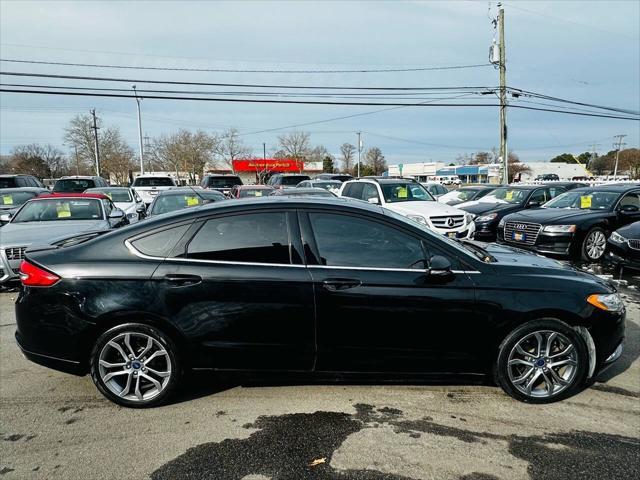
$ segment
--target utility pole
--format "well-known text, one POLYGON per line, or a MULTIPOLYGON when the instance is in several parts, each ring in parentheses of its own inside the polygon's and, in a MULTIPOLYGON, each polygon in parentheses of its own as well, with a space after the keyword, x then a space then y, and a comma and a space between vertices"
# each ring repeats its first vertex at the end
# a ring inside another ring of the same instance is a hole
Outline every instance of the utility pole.
POLYGON ((509 184, 508 164, 507 129, 507 102, 506 79, 506 61, 505 40, 504 17, 504 10, 501 3, 498 3, 499 12, 498 16, 499 36, 499 65, 500 87, 500 155, 502 159, 503 176, 502 180, 504 184, 509 184))
POLYGON ((148 162, 148 169, 149 171, 153 171, 152 166, 152 162, 148 152, 151 150, 150 145, 149 137, 147 134, 144 138, 145 143, 144 143, 146 155, 147 155, 148 162))
POLYGON ((263 142, 263 160, 266 160, 266 143, 263 142))
POLYGON ((95 109, 90 111, 93 118, 93 125, 92 129, 94 130, 94 134, 95 156, 95 162, 96 172, 97 176, 100 176, 100 164, 99 151, 98 132, 97 121, 96 116, 95 109))
POLYGON ((139 135, 139 146, 140 168, 140 174, 144 176, 144 160, 143 139, 141 117, 140 100, 137 95, 136 89, 136 85, 132 86, 137 104, 138 125, 139 135))
POLYGON ((79 175, 79 165, 78 152, 77 145, 74 145, 75 152, 76 170, 76 175, 80 176, 79 175))
POLYGON ((616 178, 617 174, 619 158, 619 154, 621 149, 625 144, 622 139, 628 135, 621 134, 619 135, 614 136, 614 139, 618 139, 616 143, 614 143, 614 147, 616 150, 616 157, 614 171, 614 179, 616 178))
POLYGON ((361 132, 357 132, 358 142, 358 155, 357 174, 358 179, 360 176, 360 171, 361 157, 362 147, 361 132))

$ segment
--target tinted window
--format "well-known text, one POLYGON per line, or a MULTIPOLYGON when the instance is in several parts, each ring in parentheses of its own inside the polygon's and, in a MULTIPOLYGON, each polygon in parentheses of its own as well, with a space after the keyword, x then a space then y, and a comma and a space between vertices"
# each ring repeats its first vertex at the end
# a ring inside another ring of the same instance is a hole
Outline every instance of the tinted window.
POLYGON ((362 199, 363 183, 353 182, 355 183, 347 184, 344 188, 342 196, 359 199, 362 199))
POLYGON ((425 256, 420 241, 392 227, 373 221, 352 216, 323 213, 310 213, 310 218, 322 264, 332 266, 374 267, 385 268, 421 268, 425 256))
POLYGON ((278 182, 280 185, 289 186, 294 186, 301 182, 302 181, 311 179, 309 178, 311 177, 304 175, 293 175, 289 176, 284 176, 280 177, 280 181, 278 182))
POLYGON ((545 203, 548 199, 546 190, 542 189, 540 190, 536 190, 532 195, 529 201, 530 202, 535 202, 539 204, 541 204, 545 203))
POLYGON ((289 247, 289 237, 285 213, 270 212, 239 215, 221 217, 207 221, 190 242, 187 249, 187 256, 191 258, 209 260, 244 262, 290 264, 289 247))
POLYGON ((137 250, 146 255, 153 256, 166 257, 174 247, 190 226, 191 225, 187 224, 158 232, 133 241, 132 244, 137 250))
POLYGON ((210 188, 230 188, 237 185, 242 185, 242 182, 240 178, 236 176, 226 176, 222 177, 207 177, 207 186, 210 188))
POLYGON ((640 209, 640 194, 636 193, 629 193, 624 196, 621 200, 619 204, 618 208, 622 209, 624 207, 635 207, 636 209, 640 209))
POLYGON ((14 177, 3 177, 5 178, 0 178, 0 188, 15 188, 17 185, 16 178, 14 177))
POLYGON ((84 192, 87 188, 93 188, 96 186, 94 180, 90 179, 63 179, 56 181, 52 192, 71 192, 80 193, 84 192))
POLYGON ((375 199, 378 203, 380 200, 376 186, 372 184, 364 184, 363 187, 362 199, 368 201, 370 200, 368 199, 375 199))
POLYGON ((134 181, 132 186, 137 187, 167 187, 176 186, 172 178, 166 177, 153 177, 143 178, 137 177, 134 181))

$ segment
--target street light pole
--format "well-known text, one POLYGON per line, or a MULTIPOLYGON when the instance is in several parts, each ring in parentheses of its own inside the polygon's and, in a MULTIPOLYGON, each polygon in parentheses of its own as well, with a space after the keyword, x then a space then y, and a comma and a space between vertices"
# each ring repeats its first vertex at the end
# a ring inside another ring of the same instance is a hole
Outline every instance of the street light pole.
POLYGON ((141 116, 140 99, 138 98, 136 90, 136 84, 131 87, 133 88, 135 97, 137 104, 138 127, 139 133, 139 152, 140 170, 140 174, 143 175, 144 173, 144 161, 143 138, 141 116))
POLYGON ((360 176, 360 171, 361 165, 360 167, 361 161, 362 143, 361 136, 361 132, 357 132, 358 142, 358 155, 357 174, 358 179, 360 176))
POLYGON ((500 85, 500 154, 502 162, 503 174, 502 180, 504 184, 509 184, 508 165, 507 130, 507 122, 506 118, 507 114, 506 69, 505 35, 504 26, 504 10, 500 4, 497 4, 500 8, 498 16, 499 32, 499 63, 500 85))

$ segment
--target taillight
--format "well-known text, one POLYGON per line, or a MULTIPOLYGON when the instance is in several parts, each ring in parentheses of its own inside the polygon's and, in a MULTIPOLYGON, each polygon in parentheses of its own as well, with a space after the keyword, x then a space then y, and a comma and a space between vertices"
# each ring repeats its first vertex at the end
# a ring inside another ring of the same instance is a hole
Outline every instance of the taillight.
POLYGON ((59 281, 60 277, 33 264, 25 260, 23 260, 20 265, 20 275, 21 283, 25 286, 48 287, 53 285, 59 281))

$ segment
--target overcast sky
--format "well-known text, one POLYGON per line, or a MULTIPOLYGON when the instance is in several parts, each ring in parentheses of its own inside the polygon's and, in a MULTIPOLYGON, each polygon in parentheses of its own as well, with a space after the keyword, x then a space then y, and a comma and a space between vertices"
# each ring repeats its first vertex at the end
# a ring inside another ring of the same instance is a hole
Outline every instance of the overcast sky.
MULTIPOLYGON (((251 69, 313 69, 412 68, 486 63, 494 32, 489 18, 496 15, 496 2, 465 2, 408 1, 376 2, 271 2, 267 1, 199 2, 58 2, 0 1, 0 58, 11 59, 140 66, 251 69)), ((506 2, 507 85, 556 97, 635 110, 640 110, 640 1, 506 2)), ((457 155, 498 146, 498 108, 412 107, 302 127, 311 134, 312 144, 323 144, 337 156, 340 143, 356 141, 356 131, 363 131, 365 147, 380 146, 389 163, 454 160, 457 155)), ((148 100, 142 101, 144 134, 153 137, 182 128, 220 131, 226 127, 237 127, 255 154, 262 154, 262 143, 266 141, 268 153, 277 145, 277 136, 290 130, 259 133, 253 132, 377 110, 380 107, 247 104, 148 100)), ((398 87, 497 86, 499 73, 492 67, 424 72, 315 74, 198 73, 122 70, 1 63, 2 71, 12 71, 225 83, 261 83, 398 87)), ((136 108, 134 100, 1 93, 0 98, 0 153, 6 154, 16 145, 33 142, 50 143, 68 152, 62 140, 64 126, 73 115, 95 108, 106 125, 116 125, 137 152, 136 108)), ((564 151, 578 153, 590 149, 594 141, 600 154, 612 149, 613 135, 625 133, 628 146, 639 147, 640 122, 509 109, 509 146, 526 161, 545 160, 564 151)), ((68 84, 63 81, 2 76, 3 83, 68 84)))

